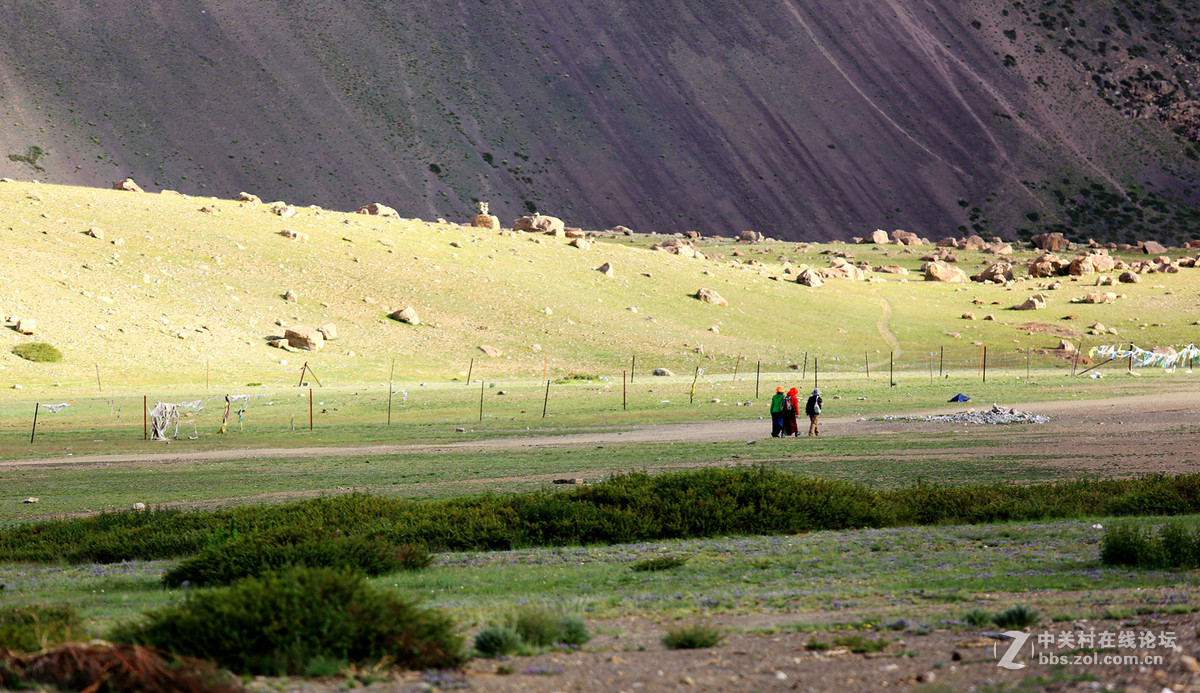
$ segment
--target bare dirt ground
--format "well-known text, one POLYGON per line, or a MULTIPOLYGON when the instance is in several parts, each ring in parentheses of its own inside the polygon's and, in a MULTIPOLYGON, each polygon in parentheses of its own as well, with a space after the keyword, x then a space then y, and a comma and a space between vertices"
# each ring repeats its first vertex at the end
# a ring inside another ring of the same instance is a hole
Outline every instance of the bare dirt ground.
MULTIPOLYGON (((633 692, 638 691, 877 691, 881 689, 936 691, 1013 690, 1163 692, 1200 691, 1200 676, 1193 667, 1198 653, 1197 624, 1194 614, 1055 624, 1051 627, 1025 629, 1032 637, 1012 663, 1026 665, 1018 670, 997 666, 1011 643, 996 631, 938 629, 926 636, 899 632, 866 633, 864 638, 889 640, 888 648, 876 654, 855 654, 840 646, 818 651, 806 648, 811 638, 829 644, 829 633, 770 632, 774 628, 808 617, 808 613, 714 619, 713 624, 727 629, 726 639, 714 648, 673 651, 659 641, 665 630, 680 625, 636 617, 588 624, 600 633, 581 650, 495 660, 473 659, 462 672, 409 672, 391 680, 363 687, 372 691, 418 691, 437 681, 478 691, 551 693, 559 691, 633 692), (1095 653, 1057 645, 1063 633, 1111 633, 1116 636, 1122 631, 1173 635, 1174 647, 1156 644, 1154 648, 1113 648, 1095 653), (1041 632, 1055 636, 1055 645, 1037 645, 1041 632), (1045 654, 1068 659, 1064 665, 1041 662, 1045 654), (1120 664, 1104 663, 1114 657, 1122 657, 1120 664), (1137 658, 1137 663, 1125 663, 1125 657, 1137 658)), ((346 687, 346 681, 286 681, 265 678, 251 683, 252 690, 324 693, 346 687)))

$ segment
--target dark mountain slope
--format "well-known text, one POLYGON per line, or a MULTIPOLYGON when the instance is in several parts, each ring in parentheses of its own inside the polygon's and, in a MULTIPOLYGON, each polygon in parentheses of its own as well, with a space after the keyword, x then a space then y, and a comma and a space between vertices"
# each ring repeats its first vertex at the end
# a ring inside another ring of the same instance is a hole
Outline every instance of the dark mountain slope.
POLYGON ((483 0, 337 3, 330 0, 188 0, 120 6, 82 0, 47 0, 0 6, 0 151, 0 175, 99 185, 130 175, 147 186, 224 196, 245 190, 298 203, 349 209, 370 201, 383 201, 409 216, 465 218, 482 198, 506 221, 533 208, 587 228, 624 224, 643 230, 731 233, 750 228, 789 239, 847 237, 879 228, 903 228, 936 238, 969 230, 1009 237, 1059 229, 1073 236, 1182 238, 1195 227, 1199 111, 1190 90, 1197 63, 1194 11, 1181 1, 1095 3, 1085 11, 1069 2, 867 2, 768 0, 559 3, 545 0, 483 0))

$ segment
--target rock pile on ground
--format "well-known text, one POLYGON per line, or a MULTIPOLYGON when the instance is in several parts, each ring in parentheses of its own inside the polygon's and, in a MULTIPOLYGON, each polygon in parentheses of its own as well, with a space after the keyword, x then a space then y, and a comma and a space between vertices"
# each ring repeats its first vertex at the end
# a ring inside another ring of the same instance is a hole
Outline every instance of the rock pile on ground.
POLYGON ((1047 423, 1051 417, 1024 412, 1009 408, 1002 408, 994 403, 990 409, 982 411, 969 410, 948 415, 908 416, 885 415, 883 420, 912 421, 921 421, 980 424, 989 425, 1019 423, 1047 423))

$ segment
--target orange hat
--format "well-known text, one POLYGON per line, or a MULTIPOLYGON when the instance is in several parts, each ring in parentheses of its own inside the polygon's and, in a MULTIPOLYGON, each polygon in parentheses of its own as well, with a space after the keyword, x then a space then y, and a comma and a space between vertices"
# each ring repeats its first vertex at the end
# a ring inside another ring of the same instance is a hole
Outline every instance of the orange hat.
POLYGON ((780 386, 776 388, 776 392, 778 393, 782 393, 784 392, 784 388, 781 386, 780 386))

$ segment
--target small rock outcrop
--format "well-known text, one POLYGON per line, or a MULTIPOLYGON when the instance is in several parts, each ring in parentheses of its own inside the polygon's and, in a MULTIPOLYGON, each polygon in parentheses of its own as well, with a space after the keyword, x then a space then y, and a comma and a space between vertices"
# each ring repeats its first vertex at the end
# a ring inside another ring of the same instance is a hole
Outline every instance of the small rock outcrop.
POLYGON ((600 266, 596 268, 597 271, 605 275, 610 277, 614 275, 614 271, 611 263, 605 262, 600 266))
POLYGON ((925 281, 932 281, 950 283, 958 283, 967 281, 966 273, 961 269, 941 260, 937 260, 926 263, 922 268, 925 281))
POLYGON ((557 217, 535 214, 530 216, 520 217, 513 222, 513 230, 517 231, 563 235, 565 232, 565 225, 563 221, 557 217))
POLYGON ((1044 251, 1055 252, 1061 252, 1069 249, 1069 243, 1062 234, 1057 233, 1044 233, 1032 237, 1031 241, 1034 247, 1044 251))
POLYGON ((392 312, 389 317, 400 322, 413 325, 417 325, 421 324, 420 318, 415 310, 411 305, 402 309, 392 312))
POLYGON ((1032 296, 1022 303, 1013 307, 1014 310, 1041 310, 1046 308, 1047 304, 1047 297, 1043 294, 1039 293, 1032 296))
POLYGON ((395 218, 399 217, 398 212, 394 209, 380 203, 372 203, 359 208, 356 212, 358 214, 372 215, 377 216, 395 218))
POLYGON ((700 288, 695 295, 696 298, 703 302, 720 306, 728 306, 728 302, 720 294, 713 290, 705 288, 700 288))
POLYGON ((824 285, 824 280, 819 272, 810 268, 802 271, 798 274, 796 281, 800 284, 814 288, 817 288, 824 285))
POLYGON ((127 178, 113 183, 112 188, 114 190, 133 192, 137 192, 140 193, 145 191, 131 178, 127 178))

